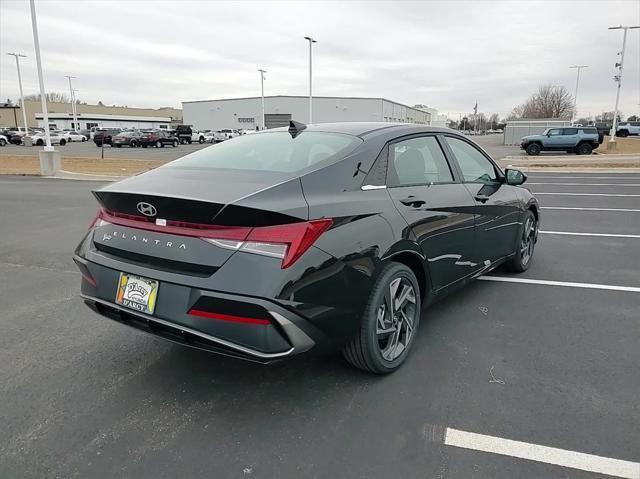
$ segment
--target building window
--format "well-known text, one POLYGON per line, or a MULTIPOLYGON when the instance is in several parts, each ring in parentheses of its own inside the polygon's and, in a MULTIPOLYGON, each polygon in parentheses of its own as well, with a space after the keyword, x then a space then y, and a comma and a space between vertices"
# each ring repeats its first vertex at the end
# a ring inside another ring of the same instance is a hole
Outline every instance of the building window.
POLYGON ((94 123, 88 122, 86 124, 86 128, 89 129, 95 127, 99 126, 98 125, 98 123, 94 123))
POLYGON ((162 129, 167 129, 168 127, 169 126, 165 124, 163 125, 159 125, 159 128, 162 129))
POLYGON ((251 124, 255 123, 255 118, 245 117, 239 117, 238 120, 239 123, 251 123, 251 124))

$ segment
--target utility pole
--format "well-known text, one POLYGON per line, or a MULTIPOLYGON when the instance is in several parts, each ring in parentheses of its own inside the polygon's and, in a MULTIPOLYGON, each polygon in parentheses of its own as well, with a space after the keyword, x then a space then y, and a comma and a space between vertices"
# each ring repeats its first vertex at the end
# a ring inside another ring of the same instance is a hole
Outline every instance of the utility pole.
MULTIPOLYGON (((19 58, 26 58, 26 55, 18 53, 7 53, 7 54, 15 57, 17 69, 20 97, 21 108, 23 117, 24 127, 25 131, 25 135, 27 134, 28 130, 26 111, 24 100, 23 89, 22 84, 20 67, 19 58)), ((15 115, 15 109, 14 112, 15 115)))
POLYGON ((77 124, 77 117, 74 96, 74 89, 73 89, 71 80, 76 78, 77 77, 66 75, 64 77, 68 78, 70 93, 70 101, 72 109, 72 114, 74 125, 74 131, 78 131, 77 124))
POLYGON ((476 99, 476 103, 474 107, 474 135, 478 134, 477 133, 477 116, 478 104, 476 99))
POLYGON ((312 115, 312 47, 313 43, 317 43, 316 40, 309 36, 304 37, 309 43, 309 118, 308 123, 311 124, 313 116, 312 115))
POLYGON ((574 106, 572 116, 572 123, 571 121, 572 125, 577 117, 577 101, 579 84, 580 76, 580 72, 582 68, 586 68, 589 66, 587 65, 573 65, 568 68, 572 69, 576 69, 577 70, 577 74, 575 90, 574 97, 574 106))
POLYGON ((622 25, 615 27, 609 27, 608 30, 623 30, 623 43, 621 52, 619 52, 620 57, 620 62, 614 65, 619 69, 618 74, 613 78, 617 83, 617 89, 614 115, 608 148, 609 149, 615 149, 616 134, 619 110, 618 111, 620 93, 622 82, 622 78, 624 59, 625 54, 627 33, 629 29, 640 29, 640 25, 636 26, 623 26, 622 25))
POLYGON ((38 75, 41 97, 41 102, 43 113, 43 118, 45 126, 45 133, 46 145, 44 149, 46 151, 54 151, 54 149, 51 145, 51 139, 49 129, 49 123, 47 107, 47 103, 44 85, 41 60, 39 40, 35 7, 34 0, 30 0, 30 5, 32 25, 38 75))
POLYGON ((264 86, 265 74, 267 71, 263 69, 257 69, 260 73, 261 77, 261 129, 264 130, 266 125, 265 118, 265 109, 264 90, 264 86))
POLYGON ((72 98, 74 110, 76 127, 75 128, 76 132, 80 130, 79 125, 78 114, 77 101, 76 92, 80 91, 78 90, 74 88, 72 90, 72 98))

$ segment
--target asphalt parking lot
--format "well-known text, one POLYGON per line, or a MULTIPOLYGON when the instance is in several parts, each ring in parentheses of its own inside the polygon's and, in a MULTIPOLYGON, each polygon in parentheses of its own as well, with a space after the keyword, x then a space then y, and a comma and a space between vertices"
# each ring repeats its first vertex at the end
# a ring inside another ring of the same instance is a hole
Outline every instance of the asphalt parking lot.
POLYGON ((532 267, 525 274, 513 276, 498 270, 425 311, 415 347, 404 367, 389 377, 374 377, 350 368, 339 356, 307 357, 267 367, 221 358, 167 343, 96 316, 78 298, 80 278, 70 257, 96 209, 89 191, 101 183, 27 178, 0 177, 0 328, 0 376, 2 380, 0 407, 0 478, 149 478, 200 477, 223 478, 563 478, 640 477, 640 173, 530 173, 526 186, 536 193, 543 207, 541 232, 532 267))

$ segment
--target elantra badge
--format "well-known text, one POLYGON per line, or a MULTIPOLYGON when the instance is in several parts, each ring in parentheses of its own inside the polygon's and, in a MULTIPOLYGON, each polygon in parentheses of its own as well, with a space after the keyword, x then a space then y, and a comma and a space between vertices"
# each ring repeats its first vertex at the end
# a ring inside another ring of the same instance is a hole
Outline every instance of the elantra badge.
POLYGON ((145 202, 139 202, 137 205, 137 210, 144 215, 149 217, 154 216, 158 213, 155 207, 149 203, 145 202))

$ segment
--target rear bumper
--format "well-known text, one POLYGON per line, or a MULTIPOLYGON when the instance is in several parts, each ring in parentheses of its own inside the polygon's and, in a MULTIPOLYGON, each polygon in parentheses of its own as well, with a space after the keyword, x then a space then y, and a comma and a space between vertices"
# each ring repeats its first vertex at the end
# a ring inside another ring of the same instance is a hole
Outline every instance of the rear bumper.
POLYGON ((206 351, 262 363, 270 363, 314 349, 322 349, 332 342, 327 335, 306 318, 276 300, 202 289, 160 280, 160 284, 156 309, 152 315, 133 310, 115 303, 118 279, 121 272, 74 255, 74 260, 83 274, 81 296, 87 305, 101 316, 177 343, 206 351), (229 314, 267 319, 269 324, 244 324, 200 317, 188 313, 192 308, 229 314))

